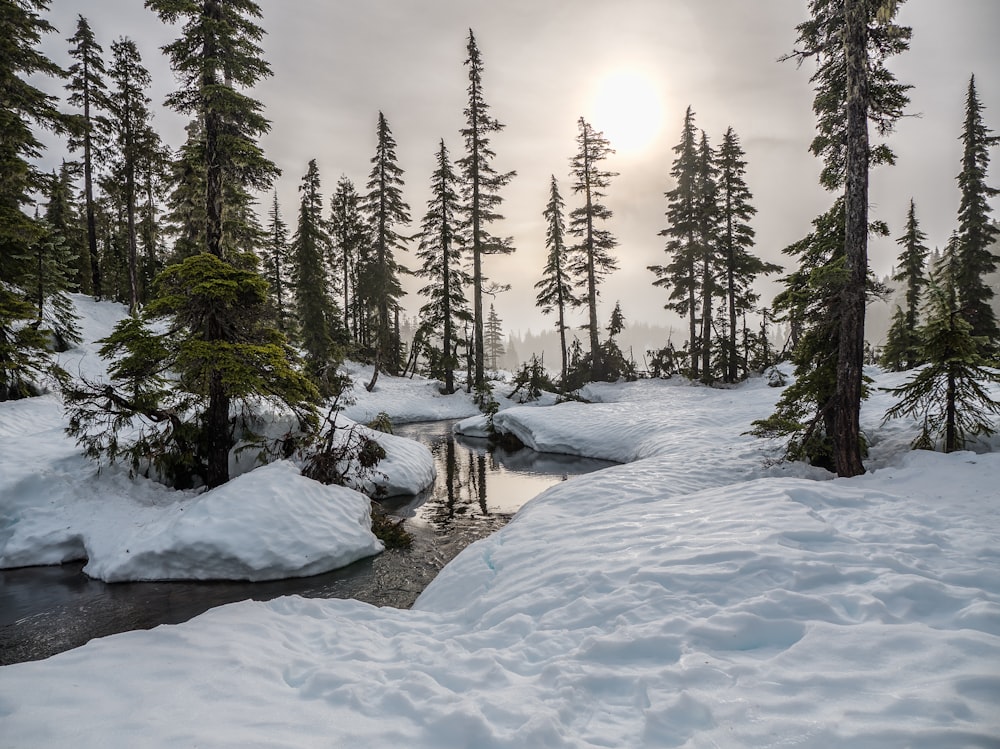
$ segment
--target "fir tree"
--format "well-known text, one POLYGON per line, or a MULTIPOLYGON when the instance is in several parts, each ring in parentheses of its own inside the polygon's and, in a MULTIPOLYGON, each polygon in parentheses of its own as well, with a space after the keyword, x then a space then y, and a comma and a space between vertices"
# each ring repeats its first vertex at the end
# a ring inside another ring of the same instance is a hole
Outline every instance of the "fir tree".
POLYGON ((134 472, 151 472, 179 489, 200 484, 213 487, 219 484, 219 468, 215 463, 220 438, 213 412, 216 372, 225 372, 226 395, 242 414, 252 413, 262 401, 293 412, 299 427, 272 444, 253 432, 251 419, 229 419, 221 437, 227 459, 237 440, 262 443, 263 448, 278 451, 293 441, 294 431, 309 432, 316 426, 315 402, 319 396, 309 379, 298 370, 298 362, 281 334, 267 325, 267 283, 261 276, 232 266, 207 252, 168 267, 156 280, 153 298, 138 318, 126 318, 103 343, 101 355, 111 361, 109 382, 82 381, 66 388, 68 431, 93 459, 126 462, 134 472))
POLYGON ((972 328, 972 335, 984 345, 983 354, 996 357, 1000 343, 1000 328, 990 302, 996 292, 985 281, 985 276, 998 268, 998 257, 991 252, 991 247, 1000 230, 990 219, 991 210, 989 200, 1000 192, 986 184, 986 175, 989 162, 989 148, 1000 142, 1000 137, 994 136, 982 121, 983 107, 979 101, 973 76, 970 80, 967 94, 965 120, 961 140, 963 144, 962 170, 957 177, 961 193, 958 236, 958 274, 956 278, 958 301, 963 316, 972 328))
POLYGON ((334 262, 339 271, 343 302, 344 328, 359 343, 361 339, 358 328, 360 313, 358 302, 358 290, 359 286, 358 269, 362 255, 368 242, 365 224, 361 211, 361 201, 351 180, 343 175, 338 182, 336 190, 331 200, 331 232, 336 256, 334 262), (354 322, 353 327, 351 321, 352 315, 354 322))
POLYGON ((32 126, 63 132, 70 121, 56 109, 55 99, 29 82, 33 76, 62 77, 62 70, 38 50, 41 37, 54 29, 39 16, 48 6, 47 0, 21 0, 0 6, 0 73, 4 94, 0 99, 0 207, 0 401, 32 394, 50 366, 45 333, 31 323, 36 319, 26 286, 32 267, 32 250, 46 237, 47 229, 41 221, 26 214, 24 210, 31 202, 31 193, 44 190, 46 178, 34 164, 44 148, 32 126))
POLYGON ((782 266, 764 261, 750 252, 754 245, 755 232, 749 222, 757 210, 751 205, 752 195, 745 181, 746 160, 738 136, 730 126, 724 135, 717 157, 719 204, 721 215, 721 229, 719 237, 719 248, 724 267, 723 277, 725 300, 729 321, 726 349, 724 378, 726 382, 735 382, 748 371, 747 357, 739 358, 737 346, 738 318, 753 310, 760 297, 753 289, 753 283, 759 275, 780 272, 782 266))
POLYGON ((486 362, 491 370, 498 370, 498 364, 505 353, 503 328, 502 321, 491 304, 487 318, 484 325, 484 338, 486 362))
POLYGON ((50 231, 60 238, 66 249, 66 256, 69 266, 65 270, 67 278, 67 290, 72 291, 81 291, 90 287, 90 263, 85 224, 75 199, 74 181, 79 170, 78 164, 64 161, 57 172, 53 173, 46 195, 47 201, 44 217, 50 231))
POLYGON ((112 64, 109 77, 114 86, 108 101, 109 124, 115 150, 115 167, 112 171, 114 181, 119 187, 121 201, 126 218, 127 261, 130 314, 135 315, 140 302, 137 209, 139 187, 138 178, 140 162, 143 154, 158 146, 158 138, 153 132, 150 124, 151 114, 148 106, 151 100, 144 94, 151 82, 150 75, 142 64, 138 49, 133 41, 126 37, 112 43, 112 64))
POLYGON ((548 253, 542 279, 534 285, 539 290, 535 301, 545 315, 556 311, 560 344, 561 362, 560 384, 565 387, 568 371, 568 354, 566 340, 566 332, 569 327, 566 323, 566 313, 569 308, 579 306, 581 301, 574 292, 574 282, 570 272, 570 261, 569 250, 565 242, 566 229, 564 217, 564 202, 560 194, 557 181, 554 175, 551 177, 549 201, 543 213, 546 224, 546 245, 548 253))
POLYGON ((921 345, 918 331, 919 311, 922 291, 926 284, 925 267, 928 249, 923 243, 927 236, 919 227, 914 202, 911 198, 904 234, 896 240, 903 248, 898 258, 898 267, 891 280, 904 284, 905 291, 905 310, 897 306, 887 337, 881 361, 883 366, 893 371, 910 369, 921 363, 921 345))
MULTIPOLYGON (((817 59, 817 68, 811 79, 815 87, 814 110, 817 116, 817 132, 810 149, 825 162, 819 182, 830 191, 843 191, 844 252, 829 259, 837 265, 815 277, 824 285, 834 278, 840 285, 831 314, 837 321, 837 335, 827 339, 828 353, 836 359, 833 400, 815 392, 832 444, 833 463, 839 476, 852 476, 864 472, 859 417, 864 388, 862 371, 864 359, 864 312, 868 289, 867 239, 871 223, 868 217, 868 176, 871 165, 893 162, 892 152, 883 144, 870 144, 869 123, 873 124, 880 136, 889 133, 908 101, 907 86, 898 83, 885 64, 887 58, 908 48, 910 29, 891 23, 902 0, 810 0, 810 19, 797 27, 799 48, 784 59, 817 59)), ((811 354, 802 360, 827 361, 830 357, 811 354)), ((817 290, 825 296, 829 289, 817 290)), ((817 385, 827 381, 818 377, 817 385)))
POLYGON ((987 384, 1000 385, 1000 372, 988 367, 982 353, 982 342, 975 339, 972 325, 964 316, 958 300, 958 279, 964 271, 960 262, 961 241, 954 236, 946 251, 944 261, 934 274, 929 287, 929 301, 926 312, 927 321, 921 331, 922 353, 928 363, 903 385, 888 391, 900 400, 886 412, 886 420, 904 416, 915 416, 921 420, 921 431, 913 444, 913 448, 932 449, 940 442, 944 453, 963 449, 972 438, 992 435, 996 430, 994 419, 1000 415, 1000 403, 992 399, 987 390, 987 384))
POLYGON ((697 184, 698 154, 693 109, 689 106, 686 113, 680 142, 673 149, 676 156, 670 173, 676 183, 675 188, 665 193, 668 205, 666 215, 669 226, 658 233, 667 238, 665 250, 669 258, 668 265, 655 265, 647 267, 657 276, 653 285, 670 289, 669 300, 665 308, 687 317, 689 333, 687 351, 690 363, 690 375, 696 379, 699 375, 699 339, 697 325, 697 298, 699 290, 698 258, 701 254, 699 227, 699 200, 697 184))
POLYGON ((33 298, 36 311, 36 326, 51 333, 55 349, 63 351, 81 342, 77 316, 67 293, 73 286, 72 274, 78 262, 80 248, 72 242, 79 233, 72 215, 70 192, 72 183, 65 163, 60 172, 53 174, 46 190, 47 203, 44 214, 45 233, 32 249, 30 269, 24 285, 33 298))
POLYGON ((700 348, 701 362, 701 381, 707 385, 713 378, 711 359, 711 344, 714 318, 713 299, 721 291, 717 281, 724 271, 718 250, 719 226, 720 219, 717 182, 718 172, 714 162, 714 156, 706 134, 702 131, 698 150, 697 185, 697 218, 700 253, 698 258, 701 301, 701 344, 700 348))
POLYGON ((281 215, 277 192, 276 190, 273 195, 272 205, 268 215, 267 239, 262 252, 263 273, 270 286, 270 293, 275 309, 277 327, 284 334, 287 330, 287 320, 288 316, 287 301, 291 263, 291 253, 288 240, 288 227, 281 215))
MULTIPOLYGON (((231 258, 248 264, 252 247, 227 247, 226 238, 258 234, 248 191, 269 189, 278 170, 258 146, 257 138, 267 132, 270 125, 262 113, 262 104, 244 92, 271 72, 258 43, 265 32, 256 22, 261 10, 253 0, 205 0, 201 4, 171 0, 145 0, 165 23, 182 23, 181 37, 164 47, 181 87, 167 98, 167 104, 179 112, 191 115, 200 125, 189 130, 189 134, 203 136, 192 144, 187 166, 195 176, 203 174, 204 248, 217 259, 231 258), (231 219, 228 227, 223 223, 226 215, 231 219)), ((227 358, 253 354, 252 350, 231 346, 229 355, 208 357, 202 370, 207 401, 201 424, 206 468, 205 483, 214 488, 229 479, 229 452, 234 443, 234 424, 230 412, 231 399, 242 391, 242 383, 234 382, 230 369, 241 366, 227 358)), ((223 324, 222 315, 209 315, 197 325, 187 327, 185 343, 213 350, 231 344, 238 331, 223 324)), ((186 309, 180 296, 174 295, 169 301, 160 300, 157 308, 180 319, 204 314, 196 305, 200 298, 193 294, 186 309)), ((195 270, 209 272, 203 253, 191 258, 191 277, 199 277, 195 270)), ((222 304, 229 301, 219 289, 201 298, 204 302, 222 304)), ((211 276, 214 284, 236 268, 222 269, 211 276)), ((178 269, 169 276, 170 280, 184 277, 178 269)), ((166 290, 170 284, 163 282, 159 288, 166 290)))
POLYGON ((428 299, 421 309, 421 319, 441 340, 438 371, 432 371, 433 376, 443 376, 445 394, 455 392, 454 371, 459 365, 456 351, 460 340, 457 330, 459 321, 468 322, 472 320, 464 290, 472 281, 471 276, 462 268, 463 246, 458 227, 460 207, 458 188, 458 178, 452 167, 445 144, 442 139, 437 153, 437 168, 433 174, 431 184, 432 195, 427 204, 428 209, 422 221, 417 256, 423 261, 421 269, 416 273, 429 281, 419 292, 428 299))
POLYGON ((308 370, 319 386, 321 395, 335 395, 336 380, 333 376, 341 358, 336 343, 340 338, 340 314, 331 296, 326 259, 332 243, 324 220, 320 179, 316 160, 311 160, 299 188, 301 199, 297 228, 291 244, 292 272, 296 302, 297 336, 305 352, 305 359, 308 370))
POLYGON ((365 197, 364 208, 369 221, 372 250, 365 267, 359 271, 359 277, 364 279, 361 291, 363 298, 375 311, 375 371, 367 389, 372 390, 382 367, 394 375, 399 373, 400 367, 397 344, 393 339, 393 321, 404 293, 399 280, 400 272, 407 272, 395 259, 395 250, 405 250, 405 237, 397 230, 410 223, 409 207, 402 198, 403 170, 397 165, 396 144, 383 113, 379 112, 377 130, 377 145, 367 186, 369 192, 365 197))
POLYGON ((590 340, 591 376, 594 381, 603 378, 597 314, 598 287, 603 277, 618 268, 611 251, 618 245, 610 230, 600 228, 598 224, 612 218, 612 211, 601 202, 611 179, 616 173, 601 168, 601 162, 614 152, 604 134, 594 130, 581 116, 578 121, 579 132, 577 138, 578 151, 571 161, 574 193, 582 195, 583 205, 570 212, 569 233, 580 241, 572 248, 573 258, 570 270, 580 281, 589 315, 588 327, 590 340))
POLYGON ((258 4, 252 0, 204 0, 198 3, 178 2, 174 0, 145 0, 146 7, 153 9, 164 23, 182 23, 181 37, 164 47, 181 87, 169 96, 166 103, 180 113, 189 114, 198 120, 203 151, 195 161, 204 171, 205 249, 220 258, 235 251, 248 252, 248 247, 227 247, 225 236, 243 232, 252 212, 250 190, 269 190, 278 170, 258 146, 257 139, 269 131, 271 123, 263 116, 261 103, 243 92, 271 73, 259 43, 265 32, 255 21, 262 16, 258 4), (228 215, 234 219, 227 232, 223 219, 228 215))
POLYGON ((499 191, 515 176, 516 172, 498 172, 492 164, 495 154, 491 147, 491 136, 505 127, 490 114, 490 109, 484 97, 482 79, 484 65, 473 33, 470 28, 467 44, 468 57, 465 62, 469 74, 468 101, 464 114, 467 124, 460 132, 465 141, 466 155, 457 162, 464 178, 463 195, 466 230, 471 251, 473 270, 473 294, 474 384, 478 390, 485 386, 484 362, 483 297, 487 280, 483 270, 483 256, 490 254, 510 254, 514 249, 509 238, 500 238, 489 233, 488 228, 490 224, 503 218, 498 212, 502 199, 499 191))
POLYGON ((101 276, 98 250, 95 200, 93 191, 95 151, 102 152, 106 141, 106 120, 103 113, 108 107, 107 89, 103 77, 106 73, 102 46, 97 42, 86 18, 79 14, 76 32, 68 41, 72 46, 69 54, 75 61, 68 69, 69 80, 66 87, 70 94, 68 101, 70 105, 81 110, 81 132, 70 136, 69 143, 70 150, 83 150, 83 172, 90 279, 88 285, 95 297, 99 299, 102 294, 101 276))

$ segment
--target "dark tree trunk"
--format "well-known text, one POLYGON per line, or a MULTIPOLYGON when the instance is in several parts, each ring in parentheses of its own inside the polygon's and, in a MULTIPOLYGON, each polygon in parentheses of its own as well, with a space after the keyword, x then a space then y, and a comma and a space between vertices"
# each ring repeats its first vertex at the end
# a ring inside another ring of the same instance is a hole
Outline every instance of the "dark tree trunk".
POLYGON ((706 249, 706 256, 703 261, 702 276, 702 316, 701 381, 705 384, 709 384, 711 380, 711 349, 712 323, 713 315, 710 270, 709 261, 706 249))
POLYGON ((838 475, 844 477, 860 475, 865 471, 861 456, 859 417, 862 394, 862 381, 867 260, 869 149, 867 122, 869 95, 867 63, 867 39, 868 3, 864 0, 845 0, 846 21, 845 52, 847 67, 847 89, 846 220, 845 235, 846 279, 840 297, 840 326, 835 403, 835 426, 833 435, 834 463, 838 475))

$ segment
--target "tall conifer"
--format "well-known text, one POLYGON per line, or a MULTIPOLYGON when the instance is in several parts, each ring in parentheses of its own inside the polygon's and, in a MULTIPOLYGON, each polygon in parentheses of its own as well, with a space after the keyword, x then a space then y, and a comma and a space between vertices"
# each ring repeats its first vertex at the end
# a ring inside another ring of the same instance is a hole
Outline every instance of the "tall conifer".
POLYGON ((894 371, 899 371, 912 368, 922 361, 920 340, 918 327, 922 290, 926 286, 925 265, 929 250, 923 243, 927 236, 919 227, 914 201, 911 199, 904 232, 896 241, 903 248, 898 257, 898 266, 891 280, 904 284, 905 291, 905 309, 897 306, 887 337, 882 359, 883 366, 894 371))
POLYGON ((441 341, 438 375, 444 378, 445 392, 449 394, 455 392, 454 371, 460 364, 455 353, 460 339, 457 322, 468 322, 472 320, 464 290, 472 283, 472 278, 463 267, 463 242, 459 232, 460 198, 458 192, 458 177, 453 168, 443 139, 437 152, 437 168, 432 175, 431 194, 421 226, 417 255, 423 262, 417 273, 429 282, 419 292, 428 300, 421 309, 421 319, 441 341))
POLYGON ((690 105, 686 111, 680 142, 672 149, 676 155, 670 173, 675 181, 675 188, 665 193, 667 204, 666 218, 669 225, 658 233, 667 238, 665 249, 669 259, 667 265, 653 265, 648 268, 657 276, 653 285, 669 289, 669 300, 665 307, 688 319, 688 343, 687 350, 690 375, 696 379, 699 375, 699 336, 697 326, 697 302, 699 287, 698 259, 700 254, 697 177, 698 163, 697 133, 694 123, 694 113, 690 105))
POLYGON ((571 160, 571 173, 573 180, 573 192, 581 195, 584 204, 570 212, 569 233, 579 240, 572 250, 573 255, 570 270, 577 279, 589 313, 587 326, 589 331, 592 381, 601 379, 604 374, 601 359, 597 310, 600 283, 605 276, 617 269, 617 263, 611 252, 617 245, 617 241, 611 232, 599 225, 612 217, 612 211, 602 202, 611 179, 616 173, 602 168, 602 162, 614 151, 602 133, 593 129, 581 116, 578 121, 577 152, 571 160))
POLYGON ((89 285, 95 298, 100 298, 102 294, 97 234, 95 200, 93 191, 95 150, 102 152, 106 137, 106 121, 103 114, 108 104, 106 85, 103 78, 106 73, 102 47, 97 41, 87 19, 79 14, 75 34, 68 39, 71 45, 70 56, 75 60, 68 69, 69 80, 66 87, 70 94, 68 101, 70 105, 80 109, 82 120, 80 132, 71 134, 69 140, 70 150, 83 150, 83 171, 86 220, 91 275, 89 285))
POLYGON ((472 257, 473 275, 473 311, 474 385, 478 391, 485 386, 483 326, 483 296, 487 280, 483 268, 483 256, 491 254, 508 254, 514 250, 510 239, 493 236, 488 229, 489 225, 504 218, 498 211, 502 198, 499 191, 517 174, 513 171, 499 173, 492 164, 496 154, 491 147, 492 135, 501 131, 505 126, 492 116, 483 93, 482 75, 485 67, 474 35, 470 28, 467 43, 467 57, 465 62, 469 75, 468 100, 464 113, 467 125, 460 131, 465 143, 466 154, 457 163, 463 175, 463 198, 467 233, 472 257))
POLYGON ((404 293, 398 276, 407 270, 396 261, 395 253, 406 249, 406 237, 398 231, 410 223, 409 207, 402 198, 403 171, 398 165, 395 149, 396 143, 383 113, 379 111, 377 127, 377 142, 375 155, 371 159, 372 167, 367 184, 368 192, 364 200, 364 206, 370 225, 371 254, 358 276, 364 279, 362 291, 363 297, 375 312, 375 368, 373 377, 367 387, 372 390, 382 367, 394 375, 399 373, 400 366, 398 345, 393 336, 393 322, 400 306, 400 300, 404 293))
POLYGON ((983 122, 982 114, 983 108, 977 96, 974 76, 969 79, 964 126, 961 138, 963 145, 962 169, 957 178, 961 193, 961 201, 959 210, 957 286, 958 300, 962 314, 972 327, 972 335, 981 341, 984 353, 994 356, 1000 351, 1000 328, 990 302, 996 292, 985 282, 985 276, 995 271, 1000 262, 990 249, 1000 230, 990 219, 991 208, 988 201, 1000 191, 986 184, 986 175, 989 162, 989 148, 1000 143, 1000 137, 993 135, 983 122))
POLYGON ((553 174, 550 184, 549 200, 543 213, 546 224, 546 245, 548 252, 542 279, 534 285, 538 291, 536 302, 544 314, 556 313, 560 343, 561 363, 561 384, 565 386, 568 370, 568 353, 566 339, 566 315, 569 308, 579 306, 581 302, 574 290, 575 284, 570 271, 570 253, 565 241, 566 229, 564 215, 565 204, 560 194, 557 180, 553 174))

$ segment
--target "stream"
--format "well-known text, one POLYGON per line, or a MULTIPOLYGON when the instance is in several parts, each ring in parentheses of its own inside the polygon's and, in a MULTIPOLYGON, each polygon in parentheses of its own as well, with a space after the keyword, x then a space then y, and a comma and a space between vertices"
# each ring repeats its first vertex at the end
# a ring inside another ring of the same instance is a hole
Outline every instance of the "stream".
POLYGON ((453 436, 451 420, 396 426, 395 434, 425 443, 432 451, 438 472, 434 485, 418 496, 389 497, 381 502, 390 514, 405 519, 405 526, 415 538, 409 550, 392 549, 334 571, 310 577, 263 582, 144 582, 108 584, 83 575, 83 561, 54 566, 0 570, 0 665, 40 659, 80 646, 91 639, 119 632, 187 621, 215 606, 248 599, 265 600, 292 594, 317 598, 351 598, 382 606, 409 608, 438 572, 466 546, 500 529, 525 502, 560 481, 612 465, 604 461, 491 447, 484 441, 453 436))

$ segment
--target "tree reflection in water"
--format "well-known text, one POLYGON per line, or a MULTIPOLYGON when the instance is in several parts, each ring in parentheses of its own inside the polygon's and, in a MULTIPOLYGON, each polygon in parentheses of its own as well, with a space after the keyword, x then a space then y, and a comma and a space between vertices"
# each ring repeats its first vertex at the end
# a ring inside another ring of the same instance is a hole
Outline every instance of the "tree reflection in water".
POLYGON ((434 486, 415 498, 391 498, 384 503, 393 514, 424 520, 443 530, 455 524, 483 523, 490 526, 501 525, 526 502, 551 486, 572 476, 587 473, 612 465, 608 462, 563 455, 537 453, 527 449, 512 451, 490 445, 487 441, 454 435, 452 429, 454 422, 445 421, 403 425, 396 427, 396 434, 420 441, 430 448, 436 464, 437 476, 434 486))

